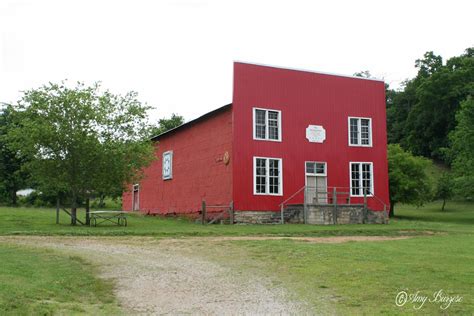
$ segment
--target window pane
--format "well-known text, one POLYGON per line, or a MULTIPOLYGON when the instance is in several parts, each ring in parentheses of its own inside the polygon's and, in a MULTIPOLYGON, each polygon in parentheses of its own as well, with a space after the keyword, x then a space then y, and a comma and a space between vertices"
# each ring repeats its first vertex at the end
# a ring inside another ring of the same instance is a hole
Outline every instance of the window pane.
POLYGON ((319 174, 325 174, 325 163, 316 163, 316 173, 319 174))
POLYGON ((259 193, 266 193, 266 159, 257 158, 256 161, 256 192, 259 193))
POLYGON ((351 194, 354 195, 360 195, 360 180, 359 182, 360 176, 360 166, 358 163, 355 163, 351 164, 351 194))
POLYGON ((350 121, 350 144, 355 145, 356 145, 360 142, 358 140, 359 136, 358 127, 359 120, 355 118, 351 118, 350 121))
POLYGON ((370 121, 367 119, 361 119, 361 144, 364 145, 370 145, 370 121))
POLYGON ((255 134, 256 138, 261 139, 266 139, 266 111, 264 110, 255 110, 255 134))
POLYGON ((259 109, 255 110, 256 118, 256 123, 259 124, 265 124, 265 110, 257 110, 259 109))
POLYGON ((280 161, 275 159, 270 159, 269 162, 269 193, 274 194, 278 194, 279 192, 279 187, 280 169, 279 171, 280 165, 280 161))
MULTIPOLYGON (((362 164, 362 184, 363 190, 365 190, 366 194, 371 194, 371 185, 372 177, 371 164, 362 164)), ((364 191, 362 191, 362 195, 364 192, 364 191)))
POLYGON ((269 135, 269 139, 276 140, 280 139, 279 138, 279 134, 278 117, 279 113, 274 111, 268 111, 268 117, 269 135))
POLYGON ((316 172, 315 167, 315 163, 313 162, 306 162, 306 173, 313 174, 316 172))

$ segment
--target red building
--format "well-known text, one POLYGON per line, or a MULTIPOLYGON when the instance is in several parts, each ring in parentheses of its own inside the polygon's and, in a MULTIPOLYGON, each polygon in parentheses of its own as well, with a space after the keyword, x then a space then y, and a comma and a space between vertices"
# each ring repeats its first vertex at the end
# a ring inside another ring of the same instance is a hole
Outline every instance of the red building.
POLYGON ((157 158, 145 171, 145 178, 129 192, 123 193, 123 209, 163 214, 176 213, 199 214, 202 200, 214 205, 229 205, 232 201, 235 214, 247 211, 280 211, 281 202, 296 204, 306 202, 310 204, 334 204, 334 196, 337 204, 365 204, 370 211, 383 211, 389 203, 386 133, 385 90, 384 81, 235 62, 234 68, 233 102, 154 138, 157 158))

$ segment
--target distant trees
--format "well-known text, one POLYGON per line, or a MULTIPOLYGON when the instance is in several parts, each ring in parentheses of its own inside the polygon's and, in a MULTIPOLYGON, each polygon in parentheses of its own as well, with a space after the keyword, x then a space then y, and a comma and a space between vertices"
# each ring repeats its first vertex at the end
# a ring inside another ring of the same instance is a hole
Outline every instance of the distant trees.
POLYGON ((153 147, 148 139, 149 131, 146 115, 147 107, 139 103, 136 92, 130 92, 123 96, 117 95, 101 90, 98 83, 88 87, 81 83, 72 88, 67 87, 65 83, 57 84, 50 83, 37 89, 26 91, 18 105, 10 108, 15 127, 8 131, 8 141, 16 156, 27 157, 23 167, 30 172, 36 186, 41 192, 63 194, 69 199, 71 207, 72 224, 76 224, 76 210, 80 199, 85 200, 92 196, 102 194, 115 194, 123 189, 125 184, 135 182, 140 178, 142 168, 150 163, 153 156, 153 147))
POLYGON ((461 103, 460 109, 456 116, 457 125, 453 132, 449 135, 452 142, 452 147, 450 151, 453 160, 452 165, 454 176, 454 183, 455 193, 459 196, 468 199, 472 199, 474 196, 474 101, 473 97, 469 97, 465 101, 461 103))
POLYGON ((424 57, 416 61, 415 66, 419 71, 415 78, 406 81, 402 91, 390 91, 393 95, 393 102, 387 104, 387 117, 388 139, 390 143, 400 143, 402 147, 409 150, 415 154, 441 161, 449 164, 450 160, 445 151, 450 147, 449 134, 456 126, 456 113, 460 107, 460 103, 474 93, 474 48, 468 48, 462 55, 448 59, 444 65, 441 56, 436 55, 432 52, 425 53, 424 57))
POLYGON ((158 124, 157 126, 153 126, 151 129, 151 137, 156 136, 184 124, 184 117, 173 113, 170 118, 163 118, 159 119, 158 124))
POLYGON ((431 162, 426 158, 414 156, 410 153, 404 150, 397 144, 390 144, 388 147, 389 184, 390 196, 390 217, 394 217, 395 205, 398 203, 405 203, 420 206, 432 198, 432 184, 430 179, 426 172, 427 167, 431 162))
POLYGON ((12 119, 12 107, 9 105, 4 105, 0 110, 0 202, 4 202, 11 205, 17 205, 17 197, 16 192, 26 186, 29 177, 26 171, 22 167, 26 161, 26 157, 17 152, 13 151, 9 146, 8 137, 7 138, 8 132, 14 128, 14 125, 12 119))

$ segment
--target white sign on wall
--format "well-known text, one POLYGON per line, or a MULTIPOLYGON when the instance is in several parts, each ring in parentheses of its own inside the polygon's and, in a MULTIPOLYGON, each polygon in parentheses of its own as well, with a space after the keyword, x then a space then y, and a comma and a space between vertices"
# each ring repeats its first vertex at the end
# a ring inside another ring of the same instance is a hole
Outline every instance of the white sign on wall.
POLYGON ((326 132, 323 126, 317 125, 309 125, 306 129, 306 138, 307 138, 309 142, 323 143, 326 138, 326 132))

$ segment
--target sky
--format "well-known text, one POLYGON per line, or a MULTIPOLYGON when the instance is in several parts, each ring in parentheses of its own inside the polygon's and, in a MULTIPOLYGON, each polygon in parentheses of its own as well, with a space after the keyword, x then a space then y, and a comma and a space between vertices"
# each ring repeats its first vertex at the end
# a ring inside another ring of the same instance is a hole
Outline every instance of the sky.
POLYGON ((103 86, 113 92, 123 94, 131 90, 139 92, 139 100, 154 108, 149 115, 153 121, 177 113, 189 120, 221 106, 232 102, 232 73, 234 60, 349 75, 368 69, 373 76, 384 80, 393 87, 399 87, 402 81, 415 75, 414 62, 427 51, 433 51, 445 59, 462 54, 467 47, 474 46, 474 1, 452 0, 448 1, 400 0, 314 1, 292 0, 283 1, 169 0, 142 1, 70 0, 55 1, 51 0, 16 1, 0 0, 0 102, 12 103, 19 99, 22 91, 65 79, 90 83, 101 81, 103 86))

